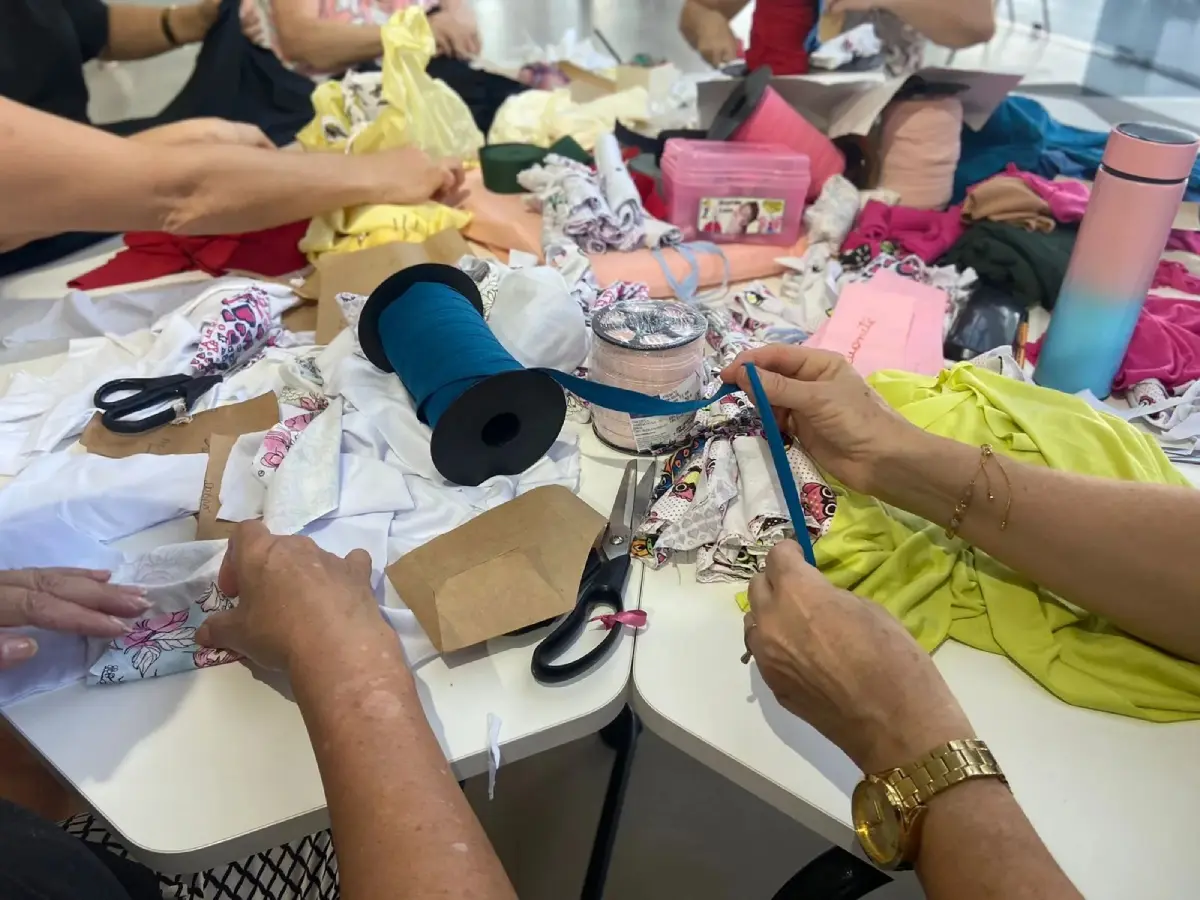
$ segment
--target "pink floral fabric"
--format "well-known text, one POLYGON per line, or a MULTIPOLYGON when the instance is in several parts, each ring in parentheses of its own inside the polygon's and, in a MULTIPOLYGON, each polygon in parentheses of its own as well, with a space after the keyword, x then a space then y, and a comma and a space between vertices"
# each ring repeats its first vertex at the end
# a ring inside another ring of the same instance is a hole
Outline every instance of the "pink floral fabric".
POLYGON ((270 296, 259 287, 249 287, 244 291, 223 299, 219 313, 201 326, 197 350, 190 363, 193 373, 203 375, 225 372, 250 361, 274 341, 278 328, 273 324, 270 296))

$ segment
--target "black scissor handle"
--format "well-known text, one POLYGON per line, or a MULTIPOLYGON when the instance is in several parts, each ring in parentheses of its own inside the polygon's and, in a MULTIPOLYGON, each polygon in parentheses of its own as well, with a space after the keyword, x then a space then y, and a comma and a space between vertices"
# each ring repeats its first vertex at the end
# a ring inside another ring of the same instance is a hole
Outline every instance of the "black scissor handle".
POLYGON ((597 608, 611 606, 616 614, 624 611, 623 590, 630 563, 629 556, 621 556, 601 565, 592 579, 582 590, 575 606, 534 649, 531 664, 531 671, 536 681, 545 684, 558 684, 569 680, 600 664, 618 640, 622 629, 621 625, 614 625, 598 645, 579 658, 566 663, 556 665, 552 662, 576 642, 597 608))
POLYGON ((117 379, 104 383, 93 395, 93 406, 102 410, 119 407, 138 408, 142 405, 149 405, 153 402, 161 402, 165 397, 177 392, 177 388, 186 383, 191 377, 186 375, 175 375, 156 378, 133 378, 117 379), (129 394, 113 399, 114 394, 129 394), (157 398, 152 402, 151 397, 157 398))
POLYGON ((117 434, 140 434, 171 424, 179 415, 173 401, 181 401, 185 411, 189 410, 202 395, 223 379, 221 375, 194 376, 188 375, 174 375, 157 378, 141 378, 117 379, 106 383, 99 388, 93 398, 93 405, 102 411, 101 422, 106 429, 117 434), (171 403, 169 407, 151 415, 135 417, 129 416, 164 403, 171 403), (109 399, 113 393, 133 392, 118 399, 109 399))

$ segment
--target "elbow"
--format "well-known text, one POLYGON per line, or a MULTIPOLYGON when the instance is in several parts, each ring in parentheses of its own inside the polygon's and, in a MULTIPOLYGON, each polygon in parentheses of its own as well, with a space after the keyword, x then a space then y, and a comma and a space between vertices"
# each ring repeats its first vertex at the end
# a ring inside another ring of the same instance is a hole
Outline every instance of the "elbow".
POLYGON ((321 50, 320 42, 312 40, 312 27, 315 23, 306 17, 302 16, 297 17, 288 16, 280 18, 276 25, 276 39, 278 53, 282 60, 290 64, 316 71, 323 71, 332 67, 331 62, 321 50))

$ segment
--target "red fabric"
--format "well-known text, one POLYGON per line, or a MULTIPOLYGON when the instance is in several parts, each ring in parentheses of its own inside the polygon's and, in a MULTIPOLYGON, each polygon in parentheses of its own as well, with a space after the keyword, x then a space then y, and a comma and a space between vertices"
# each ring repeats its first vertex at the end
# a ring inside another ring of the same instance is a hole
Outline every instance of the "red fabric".
POLYGON ((869 201, 861 212, 854 228, 843 243, 841 252, 848 253, 864 245, 869 247, 873 258, 880 254, 882 241, 891 241, 899 245, 903 252, 916 255, 929 264, 947 252, 963 233, 964 226, 961 220, 961 206, 955 206, 944 212, 935 210, 921 210, 900 206, 889 206, 877 201, 869 201))
POLYGON ((770 66, 774 75, 791 75, 806 74, 810 71, 808 55, 804 48, 806 40, 818 20, 816 0, 758 0, 755 6, 751 27, 749 46, 746 56, 747 68, 752 71, 764 65, 770 66))
POLYGON ((668 212, 665 202, 658 191, 658 184, 655 179, 642 173, 630 170, 631 177, 638 191, 647 214, 654 218, 664 221, 668 221, 668 212))
MULTIPOLYGON (((1147 298, 1121 366, 1112 385, 1113 391, 1122 391, 1141 381, 1152 378, 1159 379, 1168 390, 1174 390, 1200 377, 1200 301, 1160 297, 1151 295, 1147 298)), ((1042 340, 1026 345, 1027 359, 1036 364, 1040 352, 1042 340)))
POLYGON ((271 277, 283 275, 305 267, 308 261, 296 247, 309 226, 306 220, 260 231, 231 235, 186 237, 157 232, 130 232, 125 235, 126 248, 105 264, 69 282, 69 286, 85 290, 132 283, 197 269, 215 277, 233 269, 271 277))
POLYGON ((1200 295, 1200 279, 1191 274, 1190 270, 1182 263, 1174 261, 1160 260, 1152 284, 1152 288, 1172 288, 1187 293, 1200 295))

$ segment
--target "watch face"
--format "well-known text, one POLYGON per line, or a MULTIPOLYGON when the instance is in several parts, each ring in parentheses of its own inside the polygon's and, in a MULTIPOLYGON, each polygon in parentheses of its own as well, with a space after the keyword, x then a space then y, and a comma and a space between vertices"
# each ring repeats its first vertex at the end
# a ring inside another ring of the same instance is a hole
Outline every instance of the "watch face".
POLYGON ((886 866, 900 862, 903 827, 900 809, 889 800, 888 789, 884 781, 868 778, 856 786, 852 799, 852 814, 855 830, 861 845, 875 863, 886 866))

